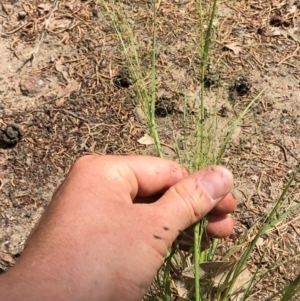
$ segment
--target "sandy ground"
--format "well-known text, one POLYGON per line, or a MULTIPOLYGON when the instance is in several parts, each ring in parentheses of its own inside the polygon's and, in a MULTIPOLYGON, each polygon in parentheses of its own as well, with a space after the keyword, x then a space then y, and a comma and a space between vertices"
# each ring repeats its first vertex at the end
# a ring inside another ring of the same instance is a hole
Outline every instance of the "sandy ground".
MULTIPOLYGON (((0 148, 0 267, 2 271, 12 265, 21 253, 27 236, 47 205, 54 190, 64 177, 76 158, 88 153, 107 154, 155 154, 153 146, 146 146, 136 142, 148 132, 138 104, 138 98, 126 70, 126 61, 119 43, 103 9, 92 1, 32 1, 6 0, 1 2, 0 21, 1 40, 0 47, 0 123, 1 127, 0 148)), ((232 243, 256 222, 261 223, 278 197, 299 161, 299 118, 300 114, 299 45, 300 2, 296 1, 228 1, 219 3, 218 17, 215 21, 214 38, 206 79, 207 113, 213 114, 211 104, 218 94, 218 120, 223 126, 233 121, 255 96, 265 89, 254 107, 241 123, 227 149, 224 160, 236 177, 235 193, 240 203, 235 215, 237 221, 235 232, 225 243, 232 243)), ((181 152, 185 151, 182 136, 184 107, 191 116, 195 110, 195 101, 201 84, 199 74, 199 55, 195 46, 198 32, 197 12, 194 1, 167 1, 161 0, 158 9, 157 91, 158 103, 156 110, 158 128, 166 157, 177 159, 174 149, 175 136, 181 152)), ((299 252, 299 233, 298 212, 294 212, 289 218, 263 237, 249 261, 249 268, 253 273, 261 255, 265 250, 263 270, 299 252)), ((127 19, 134 29, 140 56, 147 77, 149 72, 151 41, 151 7, 142 1, 124 1, 115 6, 116 11, 127 11, 127 19)), ((276 269, 257 286, 257 296, 261 301, 283 284, 291 281, 300 270, 297 261, 276 269)), ((298 192, 296 188, 284 209, 298 202, 298 192)))

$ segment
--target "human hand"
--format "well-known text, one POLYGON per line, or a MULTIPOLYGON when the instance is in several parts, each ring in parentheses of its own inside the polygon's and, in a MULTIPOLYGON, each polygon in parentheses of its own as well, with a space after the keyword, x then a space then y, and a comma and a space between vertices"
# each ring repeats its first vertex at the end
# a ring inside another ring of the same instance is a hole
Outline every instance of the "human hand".
POLYGON ((77 161, 62 184, 56 191, 49 206, 29 238, 25 248, 17 264, 0 278, 0 295, 12 285, 16 288, 16 280, 20 288, 11 293, 5 301, 14 300, 90 300, 119 300, 128 301, 141 300, 163 262, 168 249, 172 244, 180 232, 210 213, 207 233, 216 237, 225 237, 232 232, 233 222, 227 214, 235 209, 237 203, 230 193, 233 185, 233 178, 231 173, 223 167, 211 167, 190 175, 184 167, 171 161, 153 157, 139 156, 116 157, 112 156, 84 156, 77 161))

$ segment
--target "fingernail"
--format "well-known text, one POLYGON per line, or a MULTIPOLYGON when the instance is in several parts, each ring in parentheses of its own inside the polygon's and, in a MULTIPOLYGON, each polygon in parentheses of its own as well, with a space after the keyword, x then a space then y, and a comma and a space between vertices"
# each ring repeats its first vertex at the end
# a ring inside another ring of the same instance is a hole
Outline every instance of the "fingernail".
POLYGON ((231 180, 228 176, 225 171, 211 169, 211 170, 206 173, 201 177, 200 177, 198 181, 200 182, 202 186, 214 201, 214 203, 218 203, 225 195, 227 195, 231 188, 231 180))

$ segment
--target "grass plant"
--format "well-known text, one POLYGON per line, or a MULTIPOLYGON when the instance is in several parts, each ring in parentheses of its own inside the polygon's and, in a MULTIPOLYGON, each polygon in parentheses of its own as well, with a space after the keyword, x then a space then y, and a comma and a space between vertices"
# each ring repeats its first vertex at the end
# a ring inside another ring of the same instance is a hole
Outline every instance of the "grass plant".
MULTIPOLYGON (((201 104, 192 117, 187 114, 187 100, 183 98, 183 105, 185 109, 183 114, 184 132, 184 151, 180 150, 175 138, 174 143, 180 162, 188 166, 191 172, 215 164, 220 164, 233 134, 238 125, 257 103, 264 91, 262 91, 252 100, 232 123, 227 125, 227 134, 221 133, 217 116, 217 111, 219 102, 218 92, 208 118, 205 111, 206 104, 204 87, 205 74, 210 57, 210 49, 213 38, 213 25, 217 15, 217 0, 210 1, 211 5, 201 0, 196 0, 196 7, 199 18, 199 32, 196 47, 197 47, 200 61, 199 71, 201 82, 197 101, 201 104)), ((264 234, 271 231, 288 217, 292 212, 300 207, 299 203, 285 210, 281 210, 288 204, 286 202, 298 185, 292 187, 300 168, 297 168, 293 174, 279 197, 261 225, 254 225, 233 245, 222 255, 225 262, 234 256, 237 260, 215 291, 207 293, 202 292, 201 279, 198 268, 202 261, 215 261, 219 242, 216 238, 209 250, 199 251, 202 238, 205 234, 204 226, 205 220, 194 225, 194 240, 193 253, 194 275, 194 296, 188 298, 195 301, 206 300, 232 300, 236 289, 235 283, 246 268, 247 262, 255 248, 258 239, 264 234), (247 244, 243 252, 239 253, 241 246, 247 244)), ((163 158, 163 153, 155 119, 156 91, 156 77, 157 29, 157 1, 153 0, 152 47, 150 57, 151 65, 150 70, 146 70, 142 67, 134 32, 126 17, 126 11, 116 3, 99 0, 99 5, 105 9, 105 14, 109 24, 111 24, 120 43, 130 72, 133 79, 138 100, 146 115, 150 133, 154 140, 158 155, 163 158)), ((156 292, 156 296, 149 294, 145 295, 145 300, 158 300, 171 301, 174 282, 171 276, 172 269, 178 271, 187 266, 188 255, 184 255, 178 248, 174 248, 170 252, 162 269, 158 273, 154 285, 156 292), (177 252, 177 256, 173 255, 177 252)), ((239 300, 247 300, 257 285, 267 273, 280 264, 285 264, 297 256, 293 256, 284 262, 275 265, 263 274, 259 269, 259 264, 255 273, 249 278, 244 286, 243 292, 238 295, 239 300)), ((283 301, 290 300, 299 287, 300 281, 299 275, 290 286, 273 295, 272 299, 280 296, 283 301)))
MULTIPOLYGON (((201 169, 214 162, 208 162, 212 159, 206 155, 208 150, 206 147, 210 144, 210 140, 205 136, 206 129, 205 124, 205 94, 204 88, 205 74, 208 61, 212 35, 213 20, 216 14, 217 4, 217 0, 213 0, 213 5, 211 10, 209 23, 206 33, 204 30, 204 14, 202 0, 198 1, 199 21, 200 21, 199 30, 200 31, 198 45, 200 60, 201 62, 200 69, 201 86, 199 98, 200 102, 200 113, 198 119, 196 130, 196 148, 200 151, 198 155, 194 157, 195 163, 191 171, 193 171, 201 169)), ((200 249, 201 240, 205 230, 203 223, 200 222, 195 224, 194 229, 194 259, 195 293, 195 300, 198 301, 202 300, 200 286, 200 278, 198 266, 199 266, 201 258, 200 249)), ((206 257, 206 254, 202 254, 206 257)))
POLYGON ((114 0, 109 3, 103 0, 96 0, 105 10, 108 21, 113 27, 123 51, 131 77, 132 77, 139 102, 145 113, 150 131, 150 133, 154 140, 158 155, 163 158, 163 154, 160 140, 158 135, 155 117, 156 89, 156 49, 157 51, 156 42, 156 0, 153 1, 153 23, 152 25, 153 31, 151 55, 150 86, 147 82, 148 75, 141 66, 141 61, 137 49, 137 42, 135 38, 133 30, 126 17, 126 13, 122 7, 119 7, 119 10, 114 10, 113 7, 118 7, 118 4, 114 5, 114 0))

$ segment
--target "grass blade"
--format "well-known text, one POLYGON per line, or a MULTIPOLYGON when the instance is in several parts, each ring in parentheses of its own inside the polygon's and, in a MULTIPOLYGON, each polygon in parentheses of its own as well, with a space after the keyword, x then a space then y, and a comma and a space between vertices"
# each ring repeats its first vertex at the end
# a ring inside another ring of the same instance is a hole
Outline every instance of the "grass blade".
POLYGON ((217 157, 216 163, 219 164, 225 152, 226 147, 232 136, 236 128, 240 123, 241 121, 250 110, 253 106, 256 101, 258 100, 265 90, 267 88, 264 88, 248 105, 244 110, 238 117, 231 127, 228 133, 221 146, 219 153, 217 157))
MULTIPOLYGON (((264 221, 264 226, 260 228, 258 232, 248 246, 240 259, 237 263, 237 265, 233 273, 232 280, 231 280, 227 289, 223 296, 222 300, 228 300, 231 291, 233 286, 239 275, 242 271, 246 263, 260 236, 265 233, 266 229, 269 230, 277 224, 273 224, 274 220, 274 217, 283 204, 287 196, 289 190, 296 177, 300 170, 300 165, 299 165, 289 180, 281 194, 275 205, 269 214, 265 222, 264 221)), ((299 207, 299 204, 295 205, 299 207)))
POLYGON ((157 15, 156 0, 153 0, 153 29, 152 46, 151 67, 151 103, 149 112, 150 114, 150 128, 154 139, 158 154, 162 159, 163 155, 163 154, 157 130, 155 119, 155 115, 156 93, 156 45, 157 19, 157 15))

